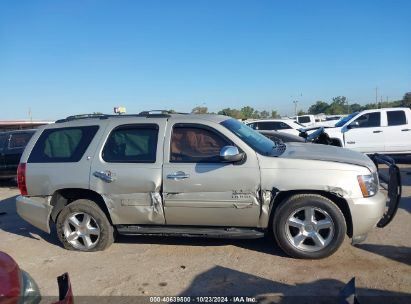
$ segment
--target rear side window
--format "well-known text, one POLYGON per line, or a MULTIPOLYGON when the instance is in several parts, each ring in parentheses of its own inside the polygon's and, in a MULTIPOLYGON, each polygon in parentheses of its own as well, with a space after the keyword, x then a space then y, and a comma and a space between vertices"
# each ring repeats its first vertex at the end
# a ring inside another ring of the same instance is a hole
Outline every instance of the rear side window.
POLYGON ((387 111, 388 126, 392 126, 403 125, 407 123, 406 120, 406 116, 404 111, 387 111))
POLYGON ((113 130, 109 136, 103 150, 102 157, 104 161, 114 163, 156 163, 156 156, 159 126, 154 124, 143 124, 141 125, 129 125, 121 126, 113 130))
POLYGON ((291 127, 285 123, 283 122, 272 122, 266 121, 268 122, 258 122, 258 129, 261 130, 278 130, 287 129, 291 129, 291 127))
POLYGON ((8 135, 4 134, 0 134, 0 151, 3 151, 5 144, 6 140, 8 137, 8 135))
POLYGON ((14 133, 16 134, 12 134, 10 139, 8 148, 11 149, 24 148, 27 144, 31 137, 32 137, 33 133, 14 133))
POLYGON ((298 117, 298 122, 301 123, 310 123, 311 121, 310 117, 308 116, 300 116, 302 117, 298 117))
POLYGON ((28 160, 29 163, 40 163, 63 162, 79 162, 96 133, 98 129, 98 126, 85 126, 83 127, 76 127, 52 129, 44 130, 33 149, 28 160))

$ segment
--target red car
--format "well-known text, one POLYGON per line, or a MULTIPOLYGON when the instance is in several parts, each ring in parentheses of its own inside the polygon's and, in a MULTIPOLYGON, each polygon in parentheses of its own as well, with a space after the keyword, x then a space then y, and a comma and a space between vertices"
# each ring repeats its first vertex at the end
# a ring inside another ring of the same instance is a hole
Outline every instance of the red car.
MULTIPOLYGON (((0 251, 0 304, 35 303, 40 303, 41 297, 38 286, 31 276, 25 271, 20 269, 17 263, 7 254, 0 251)), ((55 302, 55 304, 69 304, 73 303, 73 297, 72 290, 68 274, 66 273, 57 278, 59 289, 59 301, 55 302)))

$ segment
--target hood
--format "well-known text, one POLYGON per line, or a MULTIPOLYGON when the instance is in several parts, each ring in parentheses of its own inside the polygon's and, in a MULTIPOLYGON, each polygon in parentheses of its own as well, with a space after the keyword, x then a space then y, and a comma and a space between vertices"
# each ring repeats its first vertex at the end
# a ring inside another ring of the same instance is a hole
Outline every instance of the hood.
POLYGON ((332 146, 317 144, 295 143, 287 143, 285 151, 281 154, 280 158, 300 159, 326 161, 333 162, 346 163, 361 166, 368 168, 371 172, 375 172, 376 168, 374 164, 369 157, 364 154, 351 150, 343 148, 332 146))

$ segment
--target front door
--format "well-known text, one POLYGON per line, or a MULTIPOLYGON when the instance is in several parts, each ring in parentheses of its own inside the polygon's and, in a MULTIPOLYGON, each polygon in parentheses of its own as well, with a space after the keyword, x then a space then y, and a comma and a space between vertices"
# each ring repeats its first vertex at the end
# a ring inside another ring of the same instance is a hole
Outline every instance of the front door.
POLYGON ((237 146, 241 151, 248 150, 245 160, 239 163, 225 163, 220 160, 219 153, 222 147, 235 144, 224 135, 222 125, 219 131, 212 126, 193 122, 181 124, 175 124, 171 121, 168 128, 166 138, 170 139, 164 144, 165 158, 163 168, 163 190, 166 221, 167 225, 195 225, 253 227, 257 226, 260 209, 258 197, 258 191, 260 183, 260 177, 258 163, 255 152, 249 148, 237 146))
POLYGON ((381 127, 381 112, 370 112, 362 115, 350 123, 351 128, 349 129, 345 127, 343 129, 346 148, 365 153, 370 152, 384 152, 384 128, 381 127))

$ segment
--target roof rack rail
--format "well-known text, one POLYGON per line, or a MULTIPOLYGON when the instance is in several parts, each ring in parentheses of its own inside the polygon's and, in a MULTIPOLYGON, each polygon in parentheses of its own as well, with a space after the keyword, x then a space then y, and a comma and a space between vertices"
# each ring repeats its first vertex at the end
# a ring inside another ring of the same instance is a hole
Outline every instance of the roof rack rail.
POLYGON ((104 118, 108 116, 105 114, 100 114, 94 113, 92 114, 81 114, 69 116, 63 119, 60 119, 55 122, 56 123, 61 123, 75 120, 93 118, 104 118))
POLYGON ((57 120, 55 123, 62 123, 76 120, 85 119, 96 118, 101 119, 116 118, 137 117, 170 117, 171 114, 189 114, 187 113, 181 113, 164 110, 151 110, 147 111, 143 111, 138 114, 123 114, 119 115, 107 114, 82 114, 69 116, 66 118, 57 120))

